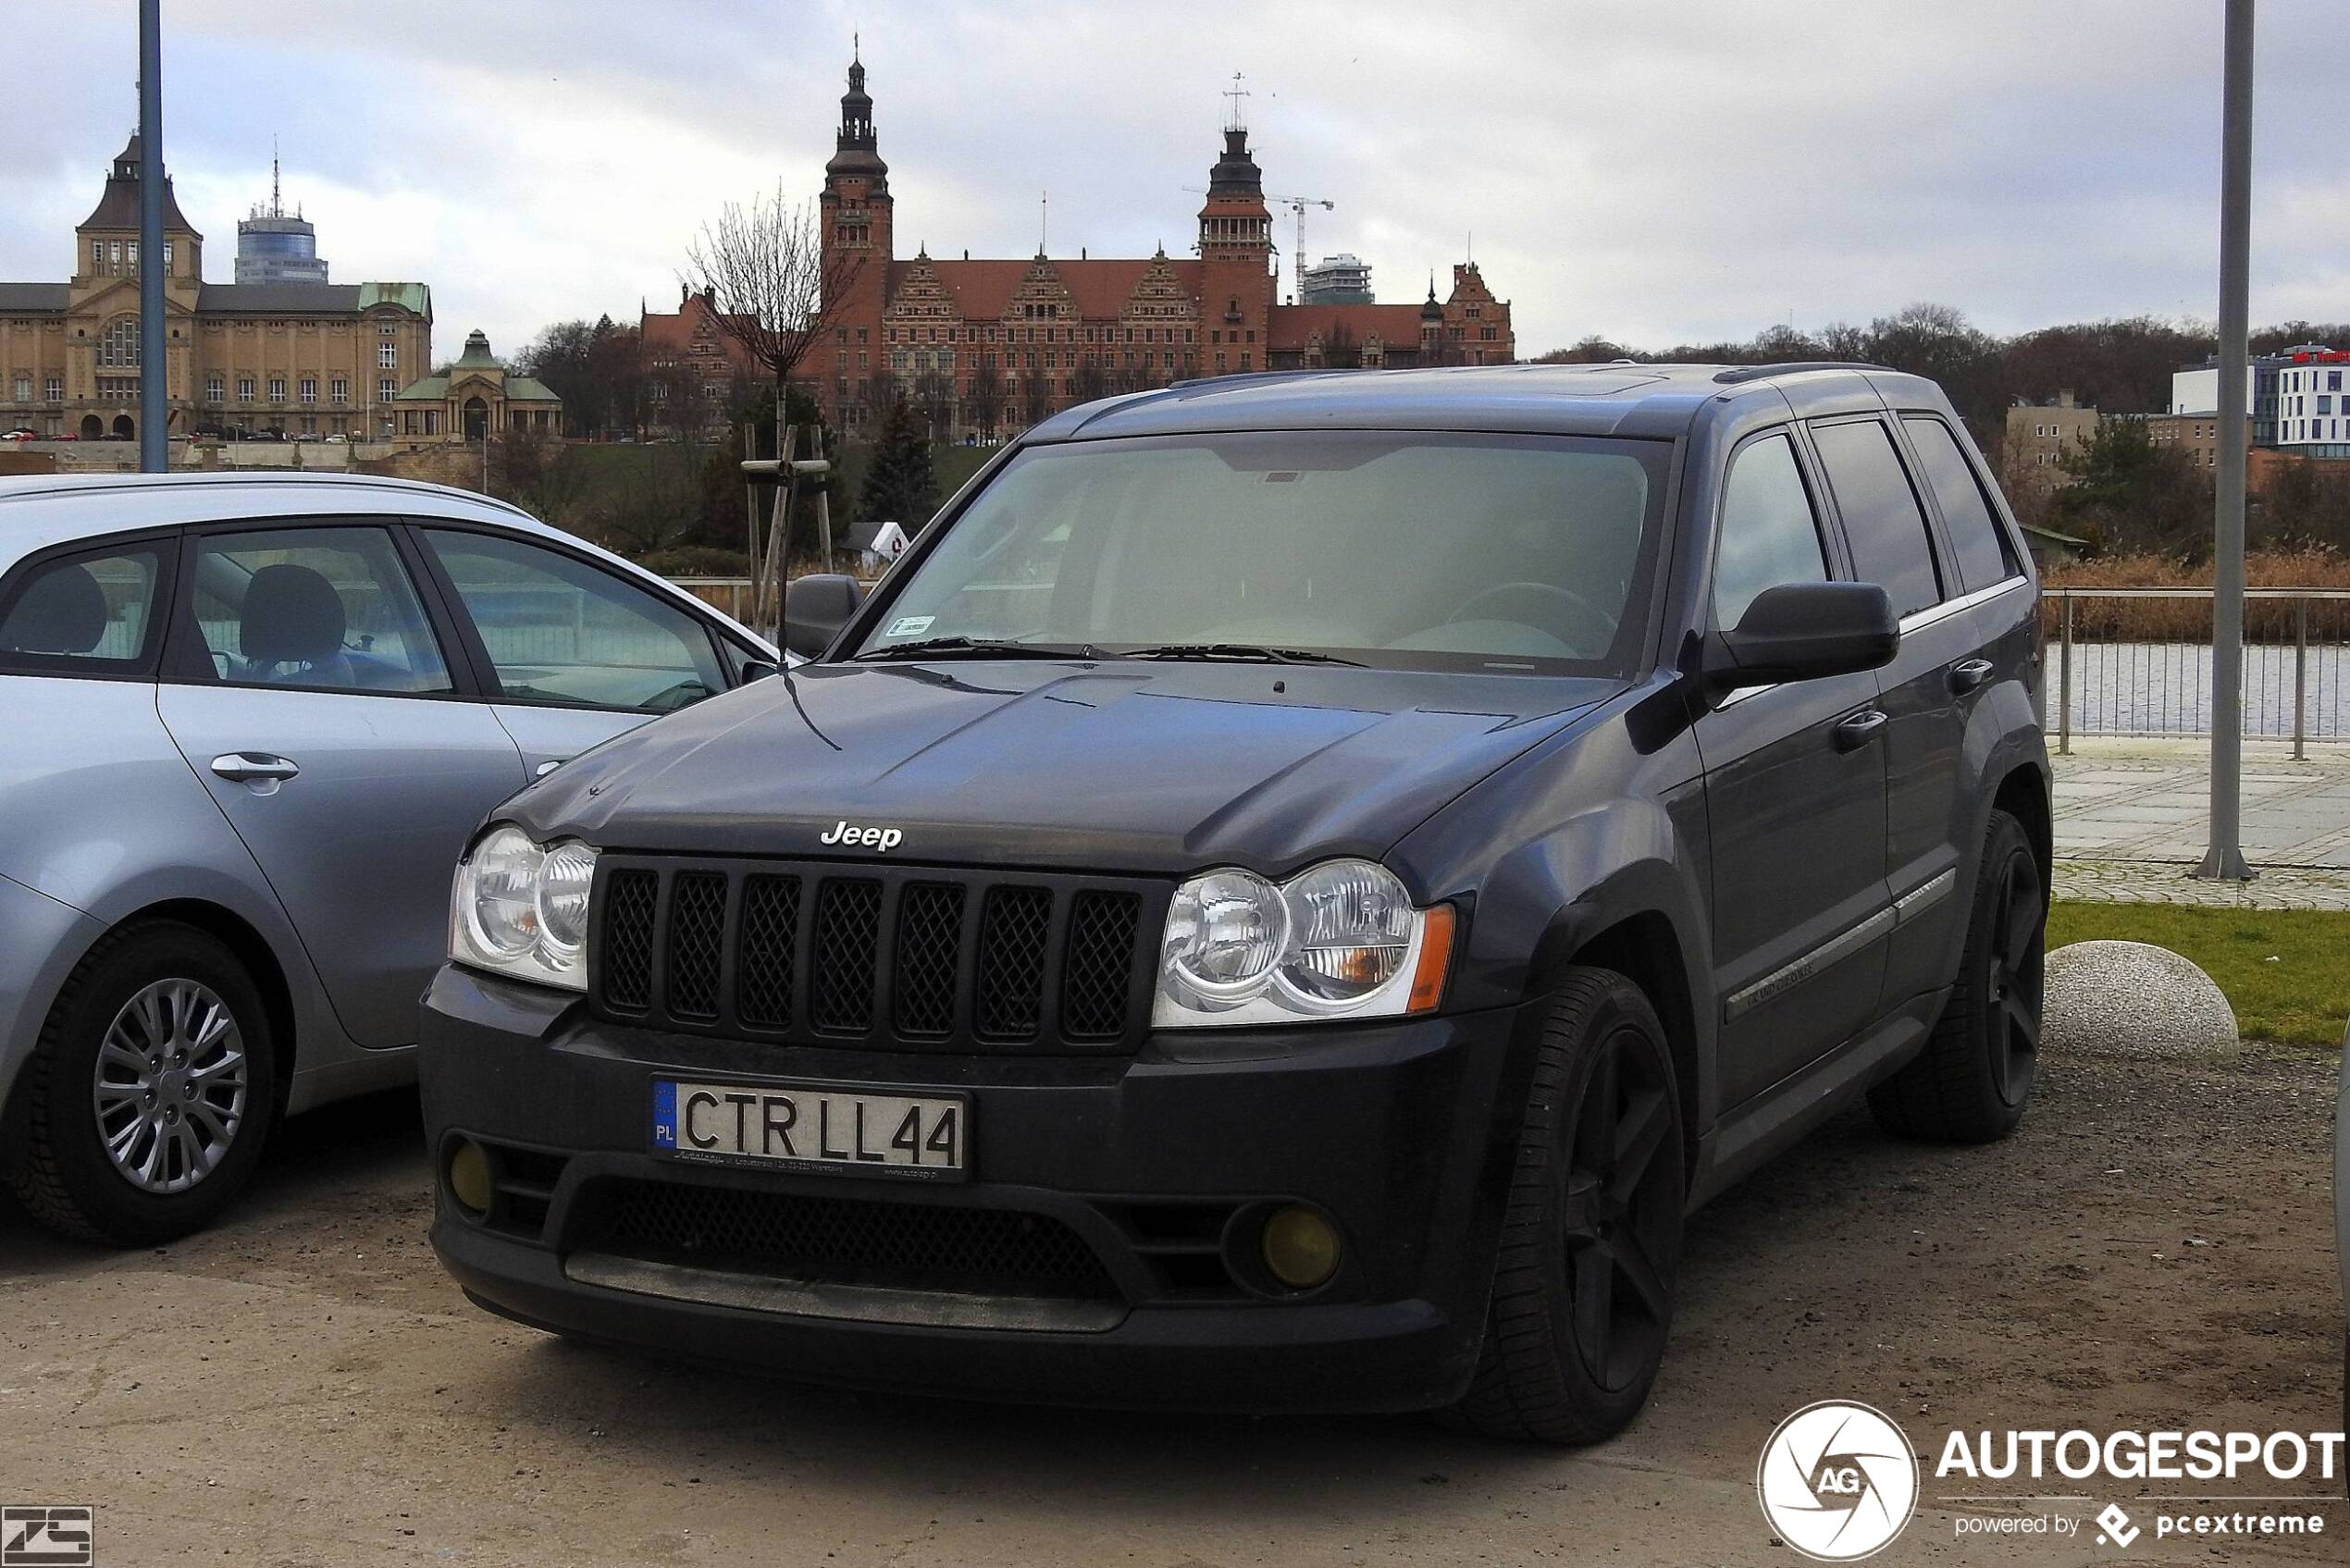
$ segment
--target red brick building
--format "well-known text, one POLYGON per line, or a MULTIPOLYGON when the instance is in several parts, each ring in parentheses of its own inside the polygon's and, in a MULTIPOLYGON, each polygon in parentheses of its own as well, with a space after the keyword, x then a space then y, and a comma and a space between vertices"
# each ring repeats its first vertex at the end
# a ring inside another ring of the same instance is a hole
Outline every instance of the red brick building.
MULTIPOLYGON (((1450 296, 1412 305, 1278 303, 1271 216, 1243 126, 1228 124, 1199 216, 1194 256, 1127 258, 957 259, 895 255, 894 208, 861 62, 853 63, 820 203, 825 254, 846 278, 845 294, 803 373, 835 427, 852 435, 872 429, 894 390, 904 389, 946 437, 1020 428, 1077 401, 1193 377, 1286 368, 1506 363, 1515 356, 1509 302, 1495 299, 1472 263, 1453 267, 1450 296)), ((727 353, 692 300, 676 318, 646 317, 646 339, 714 368, 727 353)))

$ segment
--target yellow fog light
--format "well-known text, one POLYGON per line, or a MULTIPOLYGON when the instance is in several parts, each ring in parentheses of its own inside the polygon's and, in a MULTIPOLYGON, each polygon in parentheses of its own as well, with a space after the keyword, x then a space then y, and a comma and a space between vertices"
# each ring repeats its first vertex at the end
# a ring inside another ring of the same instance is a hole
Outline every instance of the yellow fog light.
POLYGON ((459 1205, 476 1217, 486 1214, 492 1204, 494 1191, 489 1158, 485 1150, 478 1143, 460 1139, 449 1159, 446 1175, 449 1191, 459 1205))
POLYGON ((1320 1214, 1305 1206, 1292 1205, 1276 1210, 1264 1224, 1259 1247, 1266 1267, 1278 1281, 1294 1290, 1311 1290, 1327 1282, 1336 1271, 1341 1257, 1341 1241, 1335 1227, 1320 1214))

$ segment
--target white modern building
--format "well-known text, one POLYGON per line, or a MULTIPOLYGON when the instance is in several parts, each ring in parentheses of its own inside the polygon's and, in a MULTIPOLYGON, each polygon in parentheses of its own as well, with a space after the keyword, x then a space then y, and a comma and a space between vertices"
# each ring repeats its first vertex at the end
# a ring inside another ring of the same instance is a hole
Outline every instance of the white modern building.
MULTIPOLYGON (((2277 353, 2252 357, 2246 394, 2252 445, 2287 449, 2317 456, 2350 456, 2350 410, 2343 401, 2344 371, 2350 368, 2350 352, 2336 351, 2319 343, 2304 343, 2277 353)), ((2216 414, 2219 402, 2219 374, 2216 357, 2208 364, 2174 372, 2169 414, 2206 417, 2216 414)))
POLYGON ((2283 450, 2312 457, 2350 458, 2350 394, 2344 393, 2345 375, 2350 373, 2350 352, 2311 343, 2287 351, 2275 370, 2274 444, 2283 450))

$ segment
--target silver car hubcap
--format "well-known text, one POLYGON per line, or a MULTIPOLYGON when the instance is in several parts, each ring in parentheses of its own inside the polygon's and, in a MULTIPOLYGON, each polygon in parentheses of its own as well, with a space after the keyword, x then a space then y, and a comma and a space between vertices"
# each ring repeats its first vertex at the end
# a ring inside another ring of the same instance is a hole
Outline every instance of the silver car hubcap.
POLYGON ((170 979, 151 983, 133 995, 115 1016, 98 1053, 92 1105, 110 1162, 122 1177, 145 1191, 168 1194, 186 1191, 209 1174, 225 1157, 242 1121, 248 1089, 247 1059, 236 1018, 216 993, 192 980, 170 979))

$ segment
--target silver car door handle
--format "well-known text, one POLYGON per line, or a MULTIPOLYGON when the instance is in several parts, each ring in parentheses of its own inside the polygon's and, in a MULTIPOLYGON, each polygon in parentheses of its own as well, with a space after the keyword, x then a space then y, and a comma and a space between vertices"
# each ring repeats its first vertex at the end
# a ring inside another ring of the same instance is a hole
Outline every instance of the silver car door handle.
POLYGON ((534 769, 534 777, 542 778, 552 772, 569 759, 557 758, 542 761, 534 769))
POLYGON ((265 780, 289 780, 297 776, 300 771, 296 763, 283 757, 260 752, 233 752, 216 756, 210 763, 211 772, 227 780, 248 783, 265 780))

